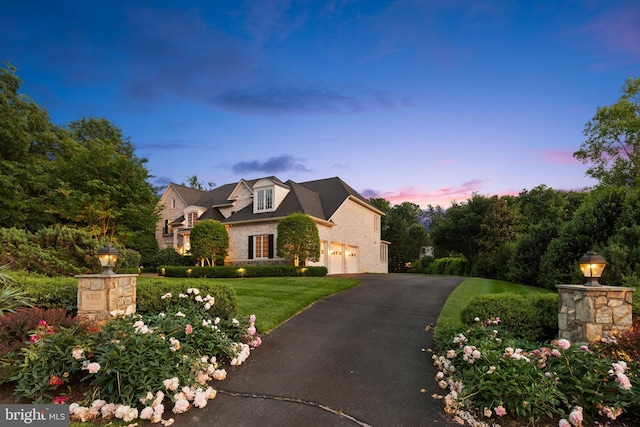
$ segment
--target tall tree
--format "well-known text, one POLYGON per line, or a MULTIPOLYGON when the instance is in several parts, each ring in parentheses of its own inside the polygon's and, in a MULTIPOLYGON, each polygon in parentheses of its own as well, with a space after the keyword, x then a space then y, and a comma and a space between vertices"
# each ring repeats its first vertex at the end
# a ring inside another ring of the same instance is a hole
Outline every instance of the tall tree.
POLYGON ((228 255, 229 239, 228 233, 224 225, 218 221, 208 220, 203 221, 198 221, 195 226, 191 229, 190 236, 191 254, 197 259, 210 266, 224 262, 224 258, 228 255))
POLYGON ((585 125, 584 134, 585 138, 580 149, 574 153, 574 157, 585 163, 592 163, 585 173, 606 185, 640 185, 640 78, 635 78, 630 77, 622 88, 622 94, 618 101, 612 105, 598 108, 594 117, 585 125))
POLYGON ((445 250, 455 254, 461 254, 474 264, 480 253, 480 239, 483 231, 481 225, 487 211, 491 205, 491 199, 475 193, 470 199, 464 203, 453 203, 451 207, 446 210, 444 216, 436 216, 430 228, 430 233, 437 249, 445 250))
POLYGON ((86 118, 70 123, 61 142, 63 148, 60 154, 54 159, 56 183, 50 197, 49 211, 54 213, 65 222, 73 223, 81 227, 86 227, 97 237, 116 237, 122 243, 126 245, 133 241, 137 234, 154 233, 157 216, 157 203, 158 199, 155 189, 149 182, 150 176, 145 166, 147 159, 136 157, 133 145, 128 138, 123 137, 121 130, 104 118, 86 118))
POLYGON ((22 81, 16 74, 16 69, 9 64, 5 64, 5 68, 0 68, 0 227, 25 227, 33 231, 52 223, 51 218, 42 209, 40 198, 47 190, 49 186, 48 176, 51 157, 55 155, 57 144, 56 128, 51 122, 47 112, 28 97, 19 91, 22 81))
POLYGON ((310 216, 300 213, 293 213, 280 220, 278 224, 277 247, 277 256, 293 261, 294 265, 298 266, 300 264, 304 265, 307 260, 315 262, 319 260, 320 254, 320 243, 318 230, 316 224, 310 216))
POLYGON ((409 202, 404 202, 389 209, 385 218, 385 225, 382 230, 382 239, 390 242, 388 260, 389 270, 395 272, 402 272, 407 270, 411 262, 417 260, 420 256, 420 251, 421 247, 426 245, 428 237, 426 229, 423 223, 424 213, 419 205, 409 202))
POLYGON ((190 188, 202 191, 207 191, 212 189, 216 186, 215 182, 211 181, 207 182, 206 184, 198 178, 199 177, 195 174, 187 178, 187 183, 182 183, 181 185, 190 187, 190 188))

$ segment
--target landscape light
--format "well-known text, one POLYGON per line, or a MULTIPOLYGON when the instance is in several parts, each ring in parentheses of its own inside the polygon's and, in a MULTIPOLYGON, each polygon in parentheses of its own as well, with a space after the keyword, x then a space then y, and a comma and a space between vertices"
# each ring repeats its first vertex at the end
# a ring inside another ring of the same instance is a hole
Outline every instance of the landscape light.
POLYGON ((108 243, 103 247, 98 250, 98 256, 100 263, 103 268, 103 274, 109 275, 114 274, 113 269, 115 267, 118 257, 118 250, 109 243, 108 243))
POLYGON ((605 258, 592 251, 591 251, 580 258, 579 262, 581 271, 587 280, 584 286, 601 286, 598 280, 602 275, 603 270, 607 264, 605 258))

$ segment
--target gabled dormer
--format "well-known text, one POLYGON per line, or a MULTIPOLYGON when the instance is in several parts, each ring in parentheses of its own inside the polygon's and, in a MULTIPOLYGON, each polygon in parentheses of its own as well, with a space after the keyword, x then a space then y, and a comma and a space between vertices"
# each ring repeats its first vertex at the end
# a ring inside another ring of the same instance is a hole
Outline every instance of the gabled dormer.
POLYGON ((206 210, 204 207, 191 205, 184 209, 184 227, 188 229, 192 228, 196 225, 197 220, 206 210))
POLYGON ((269 178, 263 178, 256 182, 253 187, 253 213, 256 214, 275 211, 291 189, 278 180, 269 178))

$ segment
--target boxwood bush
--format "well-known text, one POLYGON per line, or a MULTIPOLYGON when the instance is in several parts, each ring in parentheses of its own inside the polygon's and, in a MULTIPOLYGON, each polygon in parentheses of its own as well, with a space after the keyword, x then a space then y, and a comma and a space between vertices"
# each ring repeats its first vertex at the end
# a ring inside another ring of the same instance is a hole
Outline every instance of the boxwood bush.
POLYGON ((24 290, 33 300, 33 305, 45 309, 60 308, 66 310, 70 315, 75 315, 77 310, 77 279, 73 277, 61 277, 63 276, 51 277, 34 273, 20 272, 11 272, 10 274, 16 281, 16 286, 24 290))
POLYGON ((271 265, 267 266, 225 266, 203 267, 160 266, 158 269, 158 274, 168 277, 197 278, 231 278, 254 277, 286 277, 307 276, 322 277, 326 276, 328 271, 326 267, 321 266, 303 267, 298 267, 286 265, 271 265))
POLYGON ((556 338, 558 330, 558 296, 554 294, 544 295, 523 295, 512 293, 501 293, 481 296, 472 299, 461 311, 461 321, 468 325, 475 323, 477 317, 482 321, 499 316, 501 325, 516 337, 536 342, 544 342, 556 338))
MULTIPOLYGON (((211 313, 212 317, 228 318, 232 317, 236 314, 238 305, 237 298, 235 291, 230 285, 203 280, 196 281, 188 279, 182 280, 172 280, 156 279, 154 280, 147 280, 138 282, 136 289, 136 312, 142 314, 147 313, 149 314, 163 312, 167 309, 168 300, 162 299, 163 295, 170 293, 175 297, 180 294, 187 294, 188 288, 197 288, 202 296, 210 295, 214 297, 215 301, 211 308, 211 313)), ((175 298, 171 299, 175 302, 175 298)))

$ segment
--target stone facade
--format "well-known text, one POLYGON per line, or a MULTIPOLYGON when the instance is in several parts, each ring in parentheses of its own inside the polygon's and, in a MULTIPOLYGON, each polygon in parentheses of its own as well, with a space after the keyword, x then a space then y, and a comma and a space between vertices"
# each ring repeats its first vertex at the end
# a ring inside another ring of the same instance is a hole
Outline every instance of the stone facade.
POLYGON ((136 309, 136 295, 137 275, 133 274, 112 274, 110 275, 101 274, 97 275, 82 275, 76 276, 78 280, 78 316, 93 323, 103 324, 111 317, 116 316, 129 315, 135 313, 136 309))
POLYGON ((632 295, 636 288, 605 286, 564 285, 557 285, 559 296, 559 309, 558 314, 559 338, 567 339, 572 342, 592 342, 601 338, 612 336, 614 332, 629 328, 632 324, 632 295))

